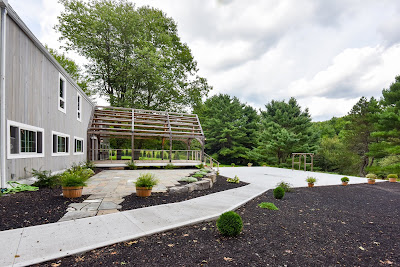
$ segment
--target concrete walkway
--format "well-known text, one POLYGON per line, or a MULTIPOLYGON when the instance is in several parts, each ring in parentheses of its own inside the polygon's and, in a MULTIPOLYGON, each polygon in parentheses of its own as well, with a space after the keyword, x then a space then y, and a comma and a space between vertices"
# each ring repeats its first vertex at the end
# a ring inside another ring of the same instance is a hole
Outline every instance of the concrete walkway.
MULTIPOLYGON (((221 174, 230 177, 239 176, 241 180, 250 182, 250 185, 197 198, 182 202, 150 207, 93 217, 4 231, 0 232, 0 266, 24 266, 58 258, 69 255, 120 242, 125 241, 195 223, 216 218, 223 212, 235 209, 261 194, 267 190, 275 187, 276 183, 282 181, 288 182, 296 186, 306 186, 305 178, 312 175, 320 179, 316 185, 324 185, 339 184, 341 176, 324 174, 263 167, 237 167, 235 168, 221 168, 221 174)), ((365 183, 367 179, 350 177, 350 183, 365 183)))

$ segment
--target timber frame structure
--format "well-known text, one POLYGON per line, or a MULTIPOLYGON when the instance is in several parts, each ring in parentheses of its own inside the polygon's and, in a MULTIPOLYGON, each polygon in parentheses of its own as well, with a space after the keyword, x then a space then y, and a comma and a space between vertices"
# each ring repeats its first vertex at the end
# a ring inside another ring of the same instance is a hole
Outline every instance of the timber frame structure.
POLYGON ((307 167, 307 165, 310 165, 311 167, 311 171, 313 171, 313 161, 314 153, 292 153, 292 170, 294 170, 294 165, 297 164, 299 165, 299 168, 298 168, 300 171, 302 161, 302 157, 304 157, 304 171, 306 171, 307 167), (310 156, 311 158, 311 162, 309 163, 307 163, 307 156, 310 156), (295 161, 295 157, 296 157, 298 156, 299 161, 295 161))
POLYGON ((161 138, 163 147, 166 139, 168 139, 170 147, 169 152, 169 158, 171 163, 172 145, 172 141, 175 140, 186 142, 189 151, 191 142, 194 138, 199 141, 202 147, 201 154, 202 162, 204 158, 204 151, 205 137, 199 120, 197 114, 191 114, 161 111, 105 106, 96 106, 93 110, 92 115, 89 122, 87 144, 88 159, 93 160, 98 160, 98 152, 101 146, 101 140, 107 138, 127 138, 131 139, 131 148, 134 152, 135 139, 150 139, 161 138))

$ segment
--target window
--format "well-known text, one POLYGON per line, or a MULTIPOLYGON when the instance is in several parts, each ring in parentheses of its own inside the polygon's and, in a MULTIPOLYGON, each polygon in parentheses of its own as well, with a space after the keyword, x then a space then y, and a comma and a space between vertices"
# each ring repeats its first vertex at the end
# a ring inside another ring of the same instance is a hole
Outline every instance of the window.
POLYGON ((58 102, 58 108, 61 112, 66 113, 66 82, 65 78, 61 76, 61 73, 59 76, 59 85, 58 102))
POLYGON ((52 155, 54 156, 58 156, 69 155, 69 135, 53 131, 52 134, 52 155))
POLYGON ((24 124, 8 120, 7 123, 7 139, 9 140, 8 147, 8 159, 19 158, 44 157, 44 152, 43 154, 44 148, 43 135, 44 129, 24 124))
POLYGON ((75 137, 74 138, 74 153, 75 155, 79 154, 83 154, 84 152, 84 140, 83 138, 75 137))
POLYGON ((82 103, 82 98, 80 94, 78 92, 77 97, 77 120, 81 122, 82 118, 81 120, 82 103))

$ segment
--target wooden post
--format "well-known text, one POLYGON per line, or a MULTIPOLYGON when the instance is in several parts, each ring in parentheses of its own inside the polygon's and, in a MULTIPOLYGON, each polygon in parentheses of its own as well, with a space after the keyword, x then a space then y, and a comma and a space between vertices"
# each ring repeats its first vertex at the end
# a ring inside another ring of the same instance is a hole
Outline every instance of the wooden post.
POLYGON ((171 164, 172 160, 172 139, 170 135, 170 144, 169 157, 169 161, 171 164))
POLYGON ((187 160, 189 160, 189 154, 191 141, 192 140, 188 139, 187 144, 187 160))
POLYGON ((299 158, 299 169, 298 167, 299 171, 301 167, 301 160, 302 156, 300 153, 299 158))
POLYGON ((315 155, 311 154, 311 173, 313 170, 313 156, 315 155))
POLYGON ((307 154, 302 155, 304 156, 304 171, 306 171, 307 161, 307 154))
POLYGON ((131 160, 133 163, 134 159, 134 154, 135 156, 134 147, 135 147, 134 144, 134 109, 132 109, 132 117, 131 134, 132 134, 131 137, 131 160))
POLYGON ((162 138, 162 150, 161 154, 162 152, 161 159, 164 160, 164 148, 165 138, 162 138))
POLYGON ((292 154, 292 170, 294 170, 294 154, 292 154))

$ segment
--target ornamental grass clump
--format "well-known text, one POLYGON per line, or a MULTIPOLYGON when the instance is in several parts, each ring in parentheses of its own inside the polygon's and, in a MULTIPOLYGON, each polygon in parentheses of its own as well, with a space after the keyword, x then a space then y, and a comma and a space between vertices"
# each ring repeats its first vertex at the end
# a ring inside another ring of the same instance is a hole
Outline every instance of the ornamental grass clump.
POLYGON ((273 210, 278 210, 280 209, 276 207, 273 203, 269 202, 263 202, 257 205, 261 208, 273 210))
POLYGON ((240 179, 239 178, 236 174, 234 178, 227 178, 227 180, 226 181, 230 183, 240 183, 240 179))
POLYGON ((154 186, 158 184, 158 179, 156 179, 154 174, 150 173, 144 173, 146 174, 141 174, 135 183, 136 187, 152 188, 154 186))
POLYGON ((239 235, 243 228, 243 224, 242 219, 238 213, 231 211, 229 211, 224 213, 218 218, 217 223, 217 227, 221 234, 225 236, 235 236, 239 235))
POLYGON ((60 182, 62 187, 75 187, 86 186, 87 184, 87 180, 94 174, 93 170, 89 169, 83 167, 78 165, 74 165, 68 170, 61 174, 60 182))
POLYGON ((308 184, 313 184, 317 182, 317 179, 314 177, 310 177, 312 176, 308 177, 307 176, 306 182, 310 183, 308 184))
POLYGON ((282 181, 276 185, 278 186, 276 187, 281 187, 283 188, 285 192, 291 192, 293 191, 292 186, 291 184, 283 181, 282 181))
POLYGON ((273 194, 275 199, 281 199, 283 198, 285 194, 285 190, 282 187, 278 186, 278 187, 274 189, 273 194))
POLYGON ((370 180, 376 181, 374 180, 377 179, 377 175, 372 173, 370 173, 366 175, 366 179, 367 178, 370 180))

